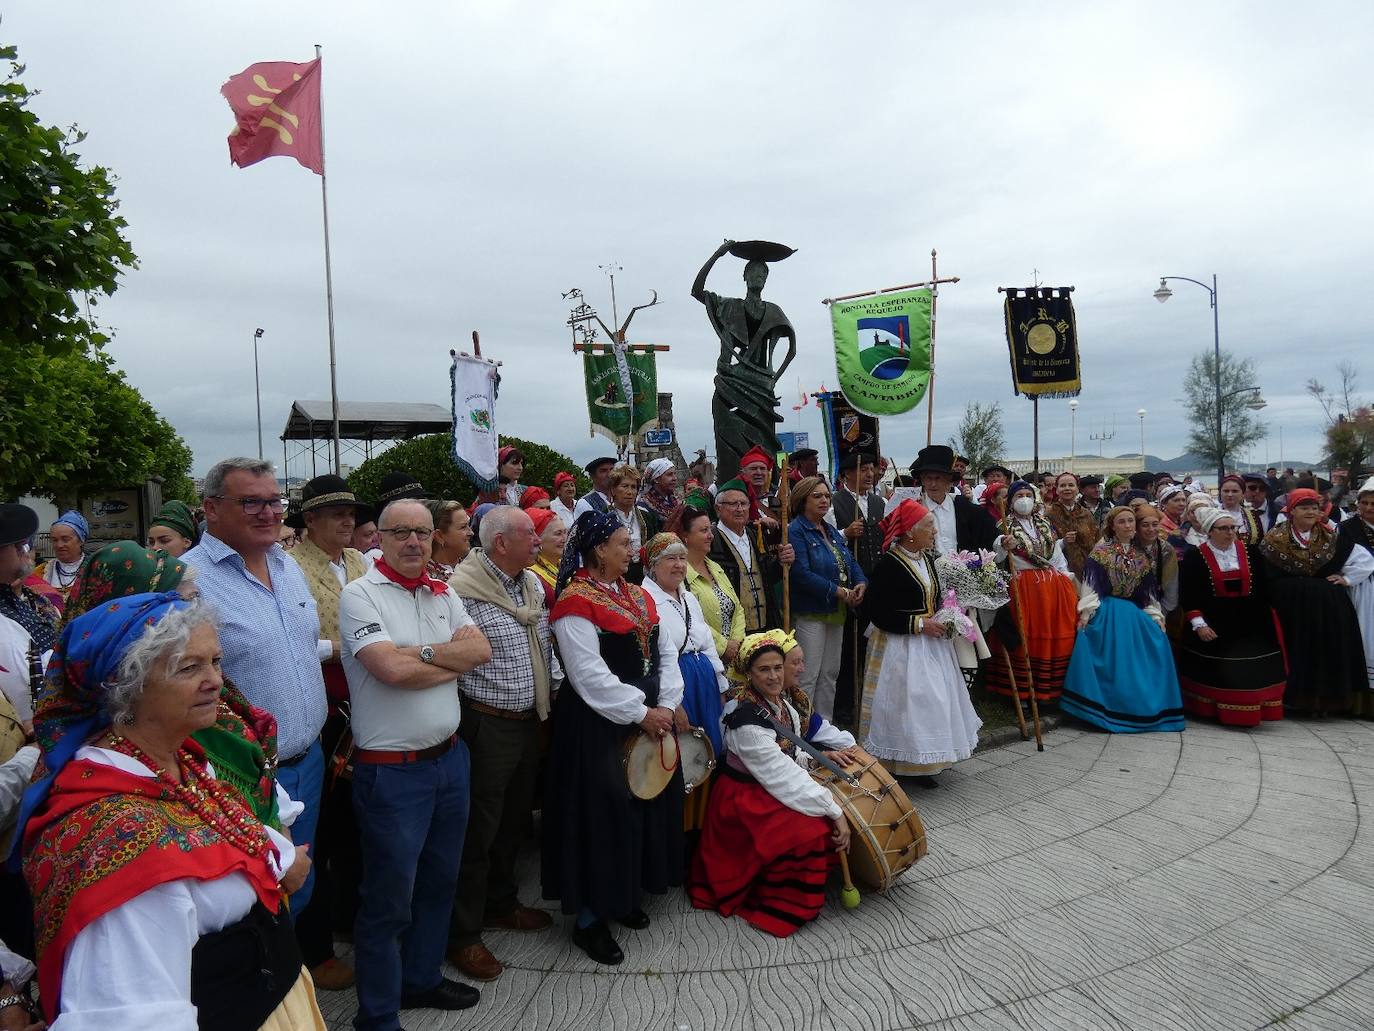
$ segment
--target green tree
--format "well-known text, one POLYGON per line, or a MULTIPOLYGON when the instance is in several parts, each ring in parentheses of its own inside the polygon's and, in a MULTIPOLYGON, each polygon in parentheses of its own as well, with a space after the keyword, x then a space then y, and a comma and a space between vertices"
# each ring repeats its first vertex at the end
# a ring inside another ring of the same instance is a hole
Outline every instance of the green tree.
POLYGON ((37 344, 50 354, 82 353, 107 341, 89 314, 99 295, 113 294, 122 269, 136 267, 136 256, 123 234, 127 224, 117 212, 112 175, 102 167, 83 168, 73 147, 86 138, 78 130, 44 126, 28 107, 34 93, 19 80, 24 71, 14 46, 0 46, 0 59, 10 66, 0 85, 0 270, 0 351, 37 344))
MULTIPOLYGON (((358 497, 370 500, 376 498, 382 476, 387 472, 404 471, 415 477, 435 496, 459 501, 466 505, 476 497, 476 489, 452 462, 452 434, 443 433, 424 436, 402 442, 362 463, 347 477, 350 487, 358 497)), ((553 476, 561 470, 576 474, 578 495, 591 491, 591 483, 574 460, 541 444, 502 435, 500 444, 516 446, 526 458, 521 483, 545 487, 552 494, 553 476)))
POLYGON ((1327 419, 1324 435, 1325 459, 1331 469, 1347 468, 1350 482, 1356 486, 1374 455, 1374 411, 1359 398, 1359 373, 1354 363, 1347 360, 1338 363, 1339 385, 1331 391, 1314 378, 1308 380, 1305 389, 1322 407, 1327 419))
POLYGON ((1254 415, 1249 406, 1254 397, 1245 390, 1257 383, 1253 360, 1239 359, 1225 350, 1221 352, 1220 378, 1221 408, 1221 433, 1219 442, 1216 425, 1216 358, 1211 350, 1193 357, 1183 385, 1185 417, 1190 428, 1186 446, 1190 452, 1206 459, 1210 465, 1224 467, 1228 457, 1263 439, 1267 431, 1264 423, 1254 415))
POLYGON ((949 446, 969 460, 969 467, 974 473, 992 464, 1002 462, 1006 447, 1000 402, 993 402, 985 405, 980 402, 967 402, 957 434, 949 440, 949 446))

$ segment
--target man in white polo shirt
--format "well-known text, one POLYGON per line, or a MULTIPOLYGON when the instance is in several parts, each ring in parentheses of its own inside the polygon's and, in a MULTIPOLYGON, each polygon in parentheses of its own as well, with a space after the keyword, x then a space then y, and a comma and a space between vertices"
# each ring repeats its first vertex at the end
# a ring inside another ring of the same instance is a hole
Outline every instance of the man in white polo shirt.
POLYGON ((354 1026, 362 1031, 397 1031, 399 1010, 413 1008, 464 1009, 477 1003, 478 991, 441 975, 470 802, 468 747, 456 736, 460 718, 457 677, 491 659, 490 645, 447 584, 427 576, 434 522, 426 505, 410 499, 390 502, 378 518, 382 555, 364 576, 347 584, 339 600, 342 659, 351 697, 354 752, 353 800, 363 858, 363 880, 354 935, 358 1006, 354 1026))

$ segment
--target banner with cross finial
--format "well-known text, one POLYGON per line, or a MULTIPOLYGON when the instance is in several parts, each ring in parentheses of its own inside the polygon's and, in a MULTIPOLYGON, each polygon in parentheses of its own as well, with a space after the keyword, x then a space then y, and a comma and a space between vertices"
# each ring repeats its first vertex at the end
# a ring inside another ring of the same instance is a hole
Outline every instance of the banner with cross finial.
POLYGON ((324 159, 320 120, 321 98, 321 62, 318 58, 308 63, 264 62, 254 64, 227 80, 220 89, 235 114, 236 124, 227 137, 232 164, 243 168, 272 156, 292 156, 303 166, 320 175, 324 174, 324 159))

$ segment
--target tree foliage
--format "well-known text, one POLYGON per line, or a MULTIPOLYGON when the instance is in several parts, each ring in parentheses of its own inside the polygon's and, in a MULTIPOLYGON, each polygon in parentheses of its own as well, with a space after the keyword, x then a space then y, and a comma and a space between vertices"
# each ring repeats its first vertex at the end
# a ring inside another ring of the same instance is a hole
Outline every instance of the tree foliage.
MULTIPOLYGON (((348 477, 350 487, 358 497, 370 500, 377 496, 381 479, 386 472, 404 471, 418 479, 434 496, 457 500, 467 505, 476 497, 476 489, 452 462, 452 434, 442 433, 418 437, 398 444, 358 466, 348 477)), ((552 482, 556 472, 567 471, 576 474, 578 495, 591 490, 591 483, 574 460, 541 444, 502 435, 501 444, 518 447, 526 458, 521 480, 524 484, 542 486, 552 494, 552 482)))
POLYGON ((1000 402, 985 404, 971 401, 966 403, 965 410, 956 435, 949 440, 949 445, 959 454, 969 459, 969 467, 974 473, 992 464, 1002 462, 1005 456, 1006 446, 1000 402))
POLYGON ((1359 396, 1358 370, 1354 363, 1347 360, 1338 364, 1339 385, 1332 391, 1315 379, 1309 379, 1305 389, 1322 407, 1327 419, 1324 435, 1325 458, 1331 468, 1346 468, 1349 472, 1350 482, 1355 483, 1369 467, 1374 453, 1374 412, 1359 396))
POLYGON ((102 167, 83 168, 73 147, 84 139, 82 132, 43 125, 27 105, 35 94, 18 80, 24 71, 14 46, 0 46, 0 60, 10 64, 0 87, 0 270, 0 351, 37 344, 50 354, 83 353, 107 340, 88 314, 100 294, 113 294, 122 269, 136 267, 136 257, 123 234, 127 222, 117 215, 112 174, 102 167))
POLYGON ((1220 446, 1217 438, 1216 421, 1216 358, 1211 350, 1193 357, 1183 385, 1185 417, 1189 427, 1187 449, 1212 464, 1224 466, 1228 457, 1234 456, 1265 437, 1267 427, 1247 406, 1252 397, 1243 391, 1257 382, 1253 360, 1239 359, 1225 351, 1221 351, 1220 382, 1222 420, 1220 446))

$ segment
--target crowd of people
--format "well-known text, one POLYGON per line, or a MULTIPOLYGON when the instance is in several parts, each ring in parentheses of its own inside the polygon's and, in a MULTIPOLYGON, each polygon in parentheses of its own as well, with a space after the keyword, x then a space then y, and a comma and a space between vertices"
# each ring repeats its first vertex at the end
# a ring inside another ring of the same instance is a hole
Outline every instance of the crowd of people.
POLYGON ((978 746, 980 693, 1052 707, 1107 732, 1178 732, 1190 717, 1244 727, 1293 716, 1374 715, 1374 477, 1354 492, 1349 514, 1313 484, 1227 475, 1215 495, 1163 472, 1101 479, 1066 472, 1026 479, 995 463, 971 483, 967 460, 934 444, 883 489, 877 457, 851 452, 831 484, 813 450, 792 454, 787 477, 763 447, 743 454, 736 476, 713 483, 657 459, 641 469, 608 456, 586 466, 594 489, 580 497, 568 471, 546 487, 521 483, 524 455, 502 447, 499 484, 469 505, 436 496, 403 471, 386 474, 374 499, 359 499, 339 476, 314 477, 289 513, 270 463, 237 457, 217 463, 205 478, 201 514, 170 501, 153 520, 146 540, 89 545, 86 519, 67 511, 47 530, 54 558, 33 567, 38 515, 21 504, 0 505, 0 838, 9 862, 0 879, 0 1029, 42 1027, 25 986, 35 979, 43 1018, 58 1028, 323 1028, 316 991, 357 990, 356 1028, 396 1031, 406 1009, 469 1009, 480 991, 445 974, 445 961, 479 984, 504 973, 493 932, 549 932, 559 910, 575 945, 600 964, 622 963, 629 930, 650 926, 644 896, 684 888, 693 905, 785 937, 815 918, 852 828, 812 766, 873 757, 907 785, 928 788, 978 746), (540 904, 520 895, 520 852, 538 843, 540 904), (678 760, 688 736, 706 741, 716 763, 703 774, 678 760), (658 782, 647 792, 626 777, 640 753, 658 782))

